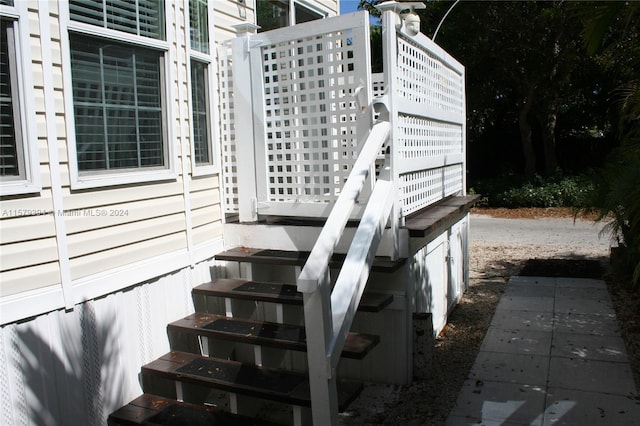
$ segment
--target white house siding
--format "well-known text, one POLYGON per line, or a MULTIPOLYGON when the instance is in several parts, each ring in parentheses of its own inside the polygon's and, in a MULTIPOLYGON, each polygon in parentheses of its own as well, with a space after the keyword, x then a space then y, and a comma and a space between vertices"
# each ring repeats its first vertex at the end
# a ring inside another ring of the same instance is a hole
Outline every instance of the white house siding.
POLYGON ((185 13, 186 1, 167 2, 167 38, 169 42, 167 79, 171 83, 167 101, 172 124, 167 126, 176 178, 164 181, 78 190, 72 189, 67 142, 68 124, 65 119, 70 104, 71 88, 63 83, 71 80, 62 72, 65 64, 62 39, 67 37, 56 2, 28 2, 28 18, 19 23, 29 27, 29 40, 33 86, 36 132, 42 189, 38 194, 3 198, 0 228, 2 249, 1 270, 2 323, 10 322, 65 306, 70 307, 90 296, 96 297, 136 284, 129 279, 118 280, 124 273, 145 280, 186 267, 213 256, 215 247, 221 247, 222 232, 218 173, 192 177, 190 134, 190 95, 187 42, 189 36, 185 13), (28 300, 33 302, 40 295, 43 303, 31 303, 22 315, 16 305, 28 300), (174 259, 163 268, 151 267, 166 255, 174 259), (109 274, 113 278, 110 286, 103 283, 109 274), (93 280, 97 289, 88 290, 93 280))
POLYGON ((222 233, 222 226, 221 193, 219 185, 219 180, 216 175, 215 177, 200 177, 193 179, 191 186, 191 203, 193 238, 193 243, 196 247, 209 241, 222 233))
MULTIPOLYGON (((24 41, 31 66, 23 69, 29 73, 35 122, 31 142, 39 160, 40 192, 1 198, 0 226, 0 425, 102 425, 110 412, 140 394, 139 367, 169 350, 166 324, 193 311, 190 289, 215 277, 217 265, 210 259, 223 248, 220 177, 217 173, 194 175, 191 163, 189 57, 186 45, 189 36, 185 14, 186 1, 167 2, 168 82, 169 133, 175 177, 161 181, 94 188, 73 189, 69 144, 75 143, 69 132, 71 88, 65 48, 67 35, 59 11, 67 2, 16 0, 28 10, 19 24, 28 26, 29 37, 24 41)), ((255 22, 254 1, 248 1, 245 17, 233 0, 210 0, 215 12, 213 32, 217 42, 236 36, 231 26, 246 20, 255 22)), ((336 11, 336 2, 317 1, 321 7, 336 11)))
MULTIPOLYGON (((40 162, 39 169, 34 171, 40 174, 42 188, 38 196, 14 196, 2 200, 0 219, 1 252, 0 271, 0 297, 54 285, 60 283, 57 239, 53 213, 54 209, 52 182, 47 123, 45 113, 45 80, 51 87, 50 93, 57 97, 56 90, 60 90, 60 74, 61 70, 59 66, 45 72, 43 68, 43 44, 40 39, 40 25, 36 1, 19 5, 26 10, 26 16, 20 16, 19 25, 28 27, 29 40, 21 40, 23 46, 29 46, 30 65, 26 71, 31 71, 32 88, 27 88, 26 96, 33 95, 33 105, 36 115, 35 135, 29 135, 31 143, 36 145, 40 162)), ((59 46, 55 47, 55 42, 47 44, 48 55, 59 57, 59 46)), ((55 114, 49 115, 55 119, 59 113, 64 114, 63 104, 55 101, 55 114)), ((58 148, 56 154, 66 156, 65 149, 58 148)))
POLYGON ((215 17, 214 27, 216 43, 236 37, 236 32, 233 28, 234 25, 244 22, 256 23, 255 10, 255 0, 246 0, 242 2, 231 0, 213 2, 215 17))

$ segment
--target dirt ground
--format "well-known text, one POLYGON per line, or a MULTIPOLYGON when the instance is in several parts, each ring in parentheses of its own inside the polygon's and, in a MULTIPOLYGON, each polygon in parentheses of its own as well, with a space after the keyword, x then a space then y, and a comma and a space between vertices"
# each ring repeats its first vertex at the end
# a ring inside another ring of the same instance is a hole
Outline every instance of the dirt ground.
MULTIPOLYGON (((555 259, 567 255, 563 246, 544 247, 524 244, 498 244, 487 242, 475 241, 470 244, 470 286, 451 315, 448 323, 436 341, 433 378, 426 380, 416 380, 411 384, 403 387, 374 385, 366 387, 363 393, 365 405, 356 403, 349 411, 341 416, 341 423, 345 425, 443 425, 456 400, 463 383, 475 359, 505 285, 511 276, 518 275, 529 259, 555 259)), ((608 264, 607 253, 586 247, 573 255, 592 265, 596 259, 602 266, 603 277, 607 280, 634 373, 637 388, 640 383, 640 297, 637 292, 631 292, 624 283, 612 278, 607 271, 608 264)), ((574 217, 570 209, 483 209, 475 212, 505 218, 574 217)), ((562 267, 557 261, 555 266, 562 267)))

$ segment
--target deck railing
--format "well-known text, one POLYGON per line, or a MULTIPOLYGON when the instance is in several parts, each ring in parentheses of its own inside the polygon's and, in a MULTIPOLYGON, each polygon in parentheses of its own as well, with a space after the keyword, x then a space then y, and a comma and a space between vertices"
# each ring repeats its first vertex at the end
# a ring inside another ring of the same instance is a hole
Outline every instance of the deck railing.
MULTIPOLYGON (((334 424, 337 418, 337 398, 335 369, 384 231, 388 227, 395 241, 392 257, 398 257, 398 237, 403 218, 452 194, 464 194, 465 121, 464 68, 423 34, 409 34, 401 24, 402 4, 386 1, 383 5, 384 75, 372 75, 370 71, 368 13, 362 12, 234 39, 232 55, 221 53, 220 76, 229 76, 232 69, 234 85, 227 81, 224 90, 233 89, 233 111, 220 115, 228 118, 227 134, 223 141, 223 169, 232 180, 226 189, 226 213, 238 213, 241 222, 256 221, 260 215, 327 216, 327 221, 297 281, 298 289, 303 292, 314 425, 334 424), (357 217, 360 222, 341 270, 332 288, 329 261, 348 221, 357 217), (383 106, 374 113, 376 103, 383 106)), ((231 105, 230 93, 222 106, 231 105)))
MULTIPOLYGON (((327 217, 340 193, 372 124, 373 114, 367 107, 371 102, 371 81, 369 47, 369 23, 366 13, 357 13, 237 38, 233 41, 232 70, 234 78, 235 156, 238 213, 241 221, 255 221, 259 215, 275 215, 313 217, 327 217)), ((365 200, 373 187, 367 184, 360 195, 365 200)), ((224 169, 234 169, 233 165, 224 165, 224 169)))
MULTIPOLYGON (((222 163, 226 214, 240 214, 242 221, 256 221, 259 214, 292 216, 327 217, 361 149, 362 136, 369 131, 373 119, 363 109, 373 98, 384 97, 391 110, 392 177, 398 189, 399 214, 402 218, 453 194, 464 193, 465 122, 464 67, 423 34, 411 36, 402 30, 385 32, 385 73, 371 74, 369 70, 368 24, 355 14, 277 30, 236 39, 233 56, 226 47, 219 49, 219 69, 222 163)), ((361 195, 361 201, 365 202, 372 188, 369 183, 361 195)), ((363 211, 358 205, 351 216, 360 217, 363 211)))
POLYGON ((297 280, 298 290, 303 293, 306 336, 314 424, 334 424, 337 411, 336 367, 370 273, 373 261, 391 212, 393 201, 393 186, 387 166, 379 173, 371 195, 334 286, 331 288, 329 264, 331 258, 367 178, 383 144, 389 138, 389 122, 379 122, 373 127, 312 251, 297 280))

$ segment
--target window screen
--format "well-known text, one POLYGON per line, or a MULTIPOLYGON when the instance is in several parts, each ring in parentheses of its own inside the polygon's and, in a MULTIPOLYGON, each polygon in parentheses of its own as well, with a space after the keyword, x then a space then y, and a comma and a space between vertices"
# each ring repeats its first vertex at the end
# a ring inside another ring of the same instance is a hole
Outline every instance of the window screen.
POLYGON ((296 24, 307 22, 314 20, 321 19, 323 18, 323 16, 304 7, 296 3, 295 6, 295 14, 296 24))
POLYGON ((192 99, 194 144, 195 160, 197 165, 205 165, 213 163, 210 150, 207 105, 208 100, 207 95, 209 90, 207 82, 207 65, 199 61, 191 60, 191 77, 192 99))
POLYGON ((0 174, 3 178, 18 177, 23 173, 23 166, 19 148, 19 120, 20 116, 17 99, 17 92, 14 43, 13 21, 5 19, 0 19, 0 174))
POLYGON ((259 32, 285 27, 289 25, 290 18, 289 17, 289 8, 288 1, 280 0, 264 0, 257 2, 257 23, 260 27, 259 32))
POLYGON ((69 6, 70 18, 76 21, 124 32, 141 36, 165 40, 164 0, 69 0, 69 6))
POLYGON ((207 54, 210 52, 209 41, 208 5, 207 0, 189 0, 190 33, 191 49, 207 54))
POLYGON ((76 124, 76 144, 78 167, 79 171, 165 166, 165 158, 162 120, 161 65, 162 52, 81 35, 70 34, 73 99, 76 124))

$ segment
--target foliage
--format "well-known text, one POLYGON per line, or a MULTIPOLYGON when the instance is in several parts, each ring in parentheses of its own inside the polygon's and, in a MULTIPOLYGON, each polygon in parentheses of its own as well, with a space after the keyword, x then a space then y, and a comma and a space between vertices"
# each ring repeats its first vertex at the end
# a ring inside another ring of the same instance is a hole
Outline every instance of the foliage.
MULTIPOLYGON (((610 127, 606 108, 608 95, 618 84, 609 74, 610 70, 597 58, 588 55, 580 37, 582 26, 579 18, 583 8, 590 9, 592 2, 525 1, 458 2, 455 7, 453 1, 432 1, 427 3, 427 8, 420 11, 422 33, 431 38, 441 22, 436 42, 466 67, 467 116, 468 122, 467 138, 471 153, 491 152, 495 159, 497 151, 506 167, 497 167, 484 161, 470 162, 471 174, 483 175, 506 168, 532 178, 536 173, 553 174, 558 166, 575 172, 581 169, 572 163, 573 157, 565 155, 577 138, 597 138, 604 140, 610 127)), ((376 13, 372 5, 378 4, 381 0, 361 0, 360 7, 376 13)))
POLYGON ((604 65, 612 70, 620 83, 617 89, 612 92, 610 110, 613 127, 619 143, 617 150, 613 152, 599 176, 597 185, 592 193, 586 210, 598 212, 599 220, 607 222, 603 232, 609 232, 612 238, 618 241, 618 260, 614 265, 629 271, 632 281, 636 288, 640 287, 640 78, 640 31, 637 25, 640 14, 640 3, 606 2, 596 6, 590 15, 584 16, 584 38, 590 52, 597 54, 604 65))
POLYGON ((555 176, 548 178, 537 175, 531 180, 523 180, 515 175, 511 175, 495 178, 480 180, 476 182, 469 192, 482 194, 482 201, 484 205, 491 207, 521 208, 526 207, 566 207, 579 208, 584 207, 588 196, 592 193, 594 185, 592 176, 586 174, 577 176, 555 176))
POLYGON ((597 184, 591 193, 585 211, 598 213, 598 220, 606 223, 602 233, 608 233, 618 244, 621 261, 616 265, 627 270, 632 276, 632 281, 636 286, 640 285, 640 145, 623 147, 614 153, 604 169, 600 174, 597 184))
MULTIPOLYGON (((614 239, 618 240, 634 273, 634 282, 640 287, 640 28, 640 2, 540 1, 520 1, 458 2, 438 32, 437 43, 466 66, 467 117, 468 121, 467 134, 470 176, 515 171, 527 179, 513 175, 480 183, 474 187, 478 193, 487 194, 486 201, 492 205, 515 206, 576 206, 597 212, 614 239), (559 177, 539 178, 536 173, 552 176, 559 164, 566 170, 577 170, 570 162, 585 155, 596 157, 601 162, 587 166, 604 167, 595 181, 559 177), (589 151, 586 146, 598 144, 610 143, 609 149, 589 151), (558 156, 559 152, 569 152, 563 163, 558 156), (522 149, 513 149, 518 138, 522 149), (585 191, 589 188, 593 189, 588 199, 585 191), (606 152, 613 152, 605 164, 606 152), (501 158, 497 167, 495 158, 501 158)), ((431 37, 453 2, 436 0, 427 3, 427 9, 420 11, 422 32, 431 37)), ((361 8, 376 12, 371 6, 382 0, 361 0, 361 8)))

